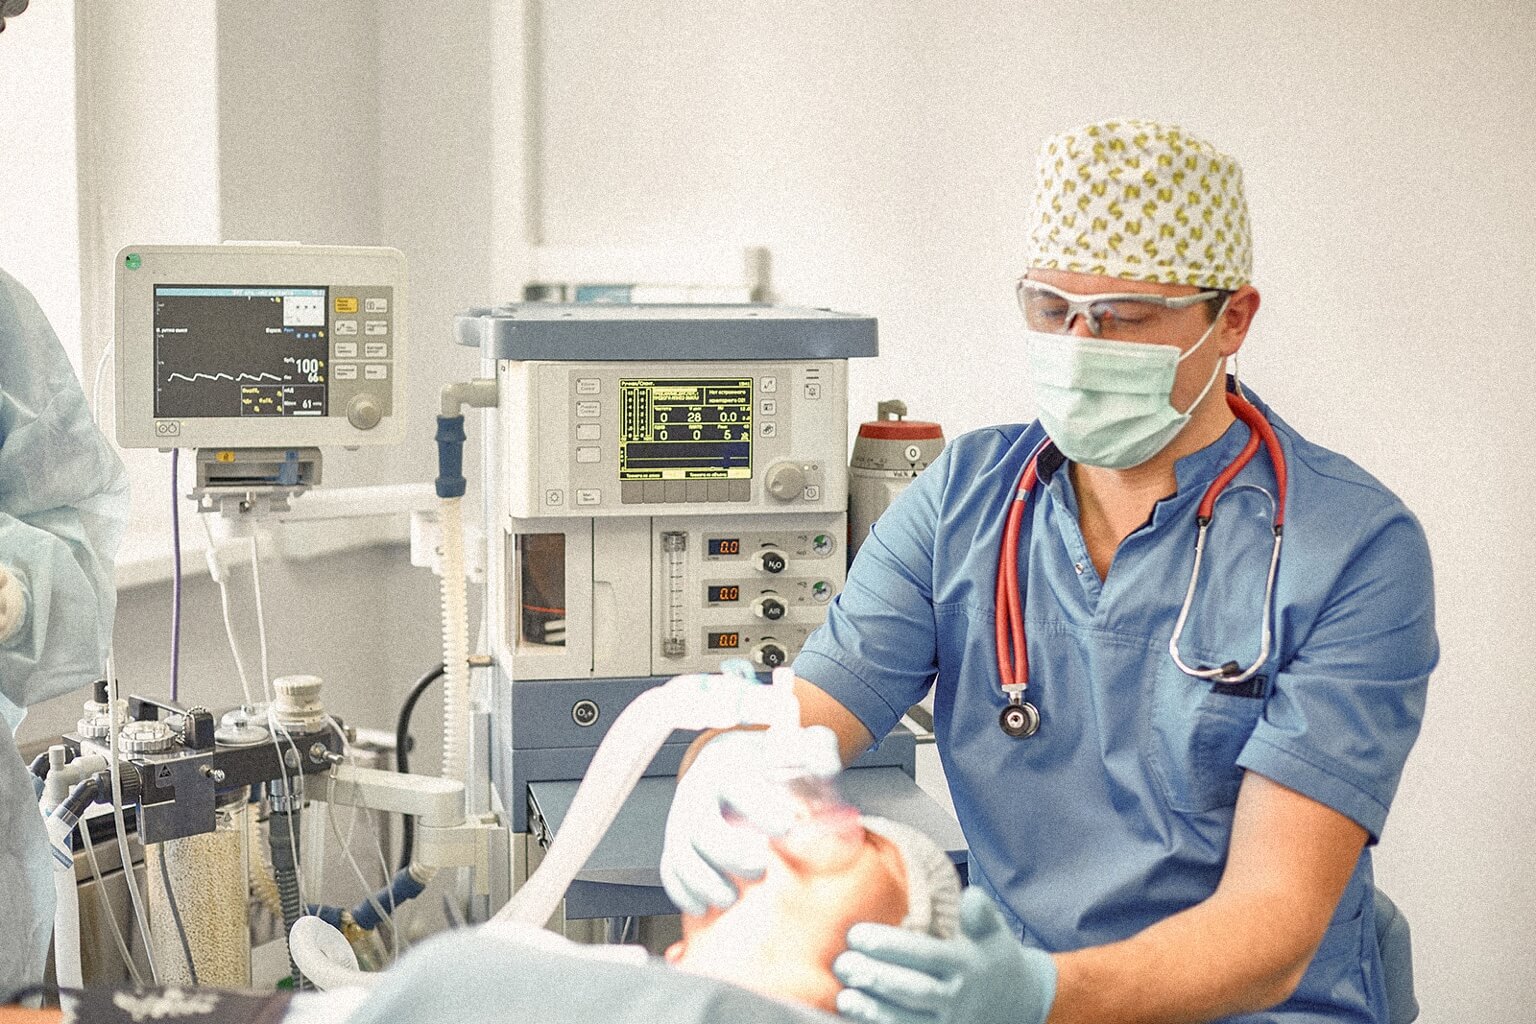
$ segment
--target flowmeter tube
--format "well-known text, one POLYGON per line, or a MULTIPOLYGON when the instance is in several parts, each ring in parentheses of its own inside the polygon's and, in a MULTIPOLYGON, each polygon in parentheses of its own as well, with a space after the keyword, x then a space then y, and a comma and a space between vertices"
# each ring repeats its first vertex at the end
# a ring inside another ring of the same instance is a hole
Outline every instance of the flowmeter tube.
POLYGON ((669 657, 684 657, 687 651, 684 602, 685 598, 685 557, 687 542, 687 534, 679 531, 668 531, 661 534, 666 586, 662 646, 663 655, 669 657))

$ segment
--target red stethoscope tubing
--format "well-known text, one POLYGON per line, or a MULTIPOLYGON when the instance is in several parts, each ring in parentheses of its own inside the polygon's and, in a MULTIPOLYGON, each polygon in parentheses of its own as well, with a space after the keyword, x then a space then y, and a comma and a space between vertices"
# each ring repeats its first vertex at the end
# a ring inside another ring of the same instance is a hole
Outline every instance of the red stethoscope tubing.
MULTIPOLYGON (((1028 685, 1029 671, 1019 577, 1019 547, 1023 516, 1038 476, 1038 459, 1050 441, 1046 439, 1031 454, 1020 477, 1009 508, 1000 549, 995 592, 995 639, 1000 680, 1012 698, 1018 700, 1028 685)), ((1266 447, 1275 474, 1277 494, 1273 525, 1277 535, 1283 530, 1287 495, 1287 465, 1276 434, 1263 414, 1239 394, 1228 392, 1226 396, 1229 409, 1250 428, 1250 436, 1240 453, 1209 485, 1197 509, 1197 522, 1203 527, 1209 525, 1219 495, 1255 456, 1261 443, 1266 447)))

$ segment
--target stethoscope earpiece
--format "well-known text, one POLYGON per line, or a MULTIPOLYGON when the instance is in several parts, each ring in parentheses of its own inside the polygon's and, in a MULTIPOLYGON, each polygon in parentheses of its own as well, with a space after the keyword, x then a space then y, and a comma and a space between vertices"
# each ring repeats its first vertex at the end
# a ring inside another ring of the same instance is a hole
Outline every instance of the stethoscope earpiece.
POLYGON ((999 717, 1000 726, 1007 735, 1014 738, 1027 738, 1035 734, 1039 729, 1041 718, 1039 711, 1033 704, 1026 702, 1015 704, 1011 703, 1004 708, 999 717))

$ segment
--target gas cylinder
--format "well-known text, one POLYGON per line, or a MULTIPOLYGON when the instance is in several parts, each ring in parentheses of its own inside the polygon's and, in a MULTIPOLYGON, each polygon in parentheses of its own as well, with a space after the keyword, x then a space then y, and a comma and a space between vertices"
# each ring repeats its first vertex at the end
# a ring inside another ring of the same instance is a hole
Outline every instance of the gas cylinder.
POLYGON ((941 427, 937 423, 905 419, 907 408, 904 402, 895 399, 878 402, 877 419, 862 423, 859 427, 850 462, 849 478, 849 553, 850 561, 868 534, 872 524, 910 482, 940 454, 945 442, 941 427))

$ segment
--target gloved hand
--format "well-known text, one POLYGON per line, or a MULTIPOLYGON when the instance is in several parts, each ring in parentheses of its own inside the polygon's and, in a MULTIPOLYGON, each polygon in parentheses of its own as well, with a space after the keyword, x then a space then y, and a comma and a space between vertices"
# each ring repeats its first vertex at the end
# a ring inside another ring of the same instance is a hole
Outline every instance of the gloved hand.
POLYGON ((12 638, 19 630, 25 619, 26 607, 26 597, 24 588, 20 580, 5 566, 0 566, 0 643, 4 643, 12 638))
POLYGON ((1012 935, 990 897, 974 886, 963 893, 960 905, 960 934, 946 940, 884 925, 859 923, 848 930, 849 949, 833 961, 833 973, 847 987, 837 995, 837 1008, 844 1017, 876 1024, 1043 1024, 1054 1001, 1057 972, 1050 954, 1024 946, 1012 935))
POLYGON ((750 881, 762 877, 768 862, 770 840, 787 832, 801 809, 784 787, 773 785, 771 779, 797 775, 830 778, 842 768, 835 734, 824 726, 815 726, 789 731, 733 731, 717 736, 702 749, 686 774, 679 781, 668 818, 660 868, 665 891, 683 913, 698 915, 712 907, 729 908, 739 895, 732 877, 750 881))

